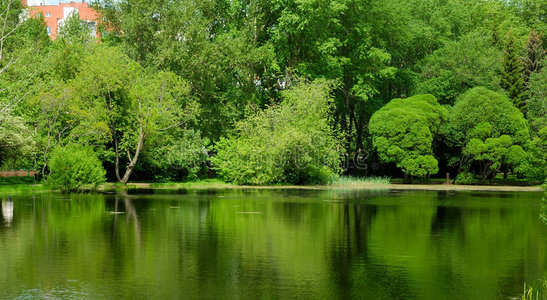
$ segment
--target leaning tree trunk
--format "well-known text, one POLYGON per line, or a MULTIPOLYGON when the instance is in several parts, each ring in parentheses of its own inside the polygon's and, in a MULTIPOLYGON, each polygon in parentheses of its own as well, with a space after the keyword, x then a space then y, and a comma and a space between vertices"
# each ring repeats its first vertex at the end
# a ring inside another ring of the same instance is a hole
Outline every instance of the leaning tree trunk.
MULTIPOLYGON (((145 131, 150 115, 150 109, 149 107, 146 115, 141 114, 140 118, 139 127, 139 135, 136 150, 132 158, 128 149, 127 152, 127 156, 129 161, 126 167, 123 177, 120 177, 119 148, 116 133, 115 127, 113 124, 110 129, 112 130, 115 148, 116 162, 115 170, 117 179, 120 182, 125 185, 129 180, 130 175, 131 175, 138 160, 140 153, 143 148, 145 140, 147 135, 145 131)), ((142 107, 139 99, 139 109, 142 113, 142 107)))
POLYGON ((138 141, 137 148, 133 157, 134 158, 130 158, 130 161, 126 168, 125 174, 121 180, 121 183, 125 184, 128 182, 129 178, 135 167, 140 153, 143 146, 145 140, 145 136, 141 128, 139 135, 139 139, 138 141))

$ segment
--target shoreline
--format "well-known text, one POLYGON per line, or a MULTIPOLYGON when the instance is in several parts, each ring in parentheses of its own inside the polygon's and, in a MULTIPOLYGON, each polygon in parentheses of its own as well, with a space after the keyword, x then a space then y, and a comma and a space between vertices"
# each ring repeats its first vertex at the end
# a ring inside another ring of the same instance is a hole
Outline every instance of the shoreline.
MULTIPOLYGON (((125 186, 121 186, 114 183, 108 183, 101 185, 96 192, 103 193, 115 192, 124 190, 131 191, 160 190, 268 190, 371 190, 417 191, 459 191, 482 192, 544 192, 542 186, 503 186, 457 185, 435 184, 368 184, 330 185, 266 185, 262 186, 240 185, 218 182, 192 182, 188 183, 168 183, 164 184, 152 183, 129 183, 125 186)), ((59 192, 44 187, 43 185, 38 184, 36 185, 20 185, 13 188, 0 189, 0 195, 27 193, 38 193, 59 192)))
POLYGON ((348 189, 381 190, 418 191, 464 191, 487 192, 543 192, 542 186, 490 186, 468 185, 421 184, 377 184, 333 185, 269 185, 261 186, 239 185, 230 184, 226 183, 222 184, 189 184, 185 183, 177 184, 167 184, 163 186, 161 184, 143 183, 127 183, 127 190, 169 190, 186 189, 190 190, 194 189, 198 190, 211 189, 241 189, 248 190, 252 189, 261 190, 329 190, 348 189))

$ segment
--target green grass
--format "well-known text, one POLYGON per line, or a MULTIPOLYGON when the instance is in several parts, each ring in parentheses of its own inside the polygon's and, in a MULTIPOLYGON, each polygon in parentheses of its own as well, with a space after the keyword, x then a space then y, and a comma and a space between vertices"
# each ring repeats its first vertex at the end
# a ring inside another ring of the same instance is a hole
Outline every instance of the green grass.
POLYGON ((49 189, 41 184, 35 184, 33 177, 2 177, 0 180, 0 193, 15 193, 26 192, 45 191, 49 189))
POLYGON ((341 176, 332 180, 331 185, 338 186, 354 186, 375 185, 385 185, 390 184, 390 177, 361 177, 345 176, 341 176))
MULTIPOLYGON (((107 183, 101 186, 99 190, 102 191, 138 190, 155 189, 170 189, 174 190, 181 189, 209 189, 236 188, 240 187, 247 188, 250 186, 242 186, 226 182, 219 179, 204 179, 202 180, 187 182, 148 183, 129 183, 125 186, 118 183, 107 183)), ((327 185, 317 185, 317 187, 325 186, 352 187, 358 187, 376 185, 386 185, 390 183, 390 179, 387 177, 363 177, 342 176, 335 178, 327 185)), ((255 186, 258 188, 272 188, 295 187, 294 185, 288 184, 279 184, 275 185, 255 186)))
MULTIPOLYGON (((417 178, 415 177, 412 182, 414 184, 445 184, 446 182, 446 178, 432 178, 428 179, 424 178, 417 178)), ((395 179, 391 179, 391 183, 396 184, 402 184, 406 181, 402 178, 393 178, 395 179)), ((452 181, 453 180, 449 181, 452 182, 452 181)))
POLYGON ((522 296, 521 294, 521 299, 524 300, 540 300, 547 299, 547 279, 540 281, 537 282, 533 285, 524 284, 524 290, 522 296))
POLYGON ((124 185, 118 182, 112 183, 105 183, 99 187, 99 191, 111 191, 134 190, 157 189, 189 189, 196 188, 194 189, 205 188, 217 188, 232 187, 237 185, 230 184, 218 179, 204 179, 202 180, 186 182, 175 182, 157 183, 135 182, 131 182, 126 185, 124 185))
POLYGON ((178 182, 168 183, 153 183, 150 185, 154 188, 189 188, 212 187, 219 187, 236 186, 233 184, 227 183, 219 179, 203 179, 196 181, 184 182, 176 183, 178 182))

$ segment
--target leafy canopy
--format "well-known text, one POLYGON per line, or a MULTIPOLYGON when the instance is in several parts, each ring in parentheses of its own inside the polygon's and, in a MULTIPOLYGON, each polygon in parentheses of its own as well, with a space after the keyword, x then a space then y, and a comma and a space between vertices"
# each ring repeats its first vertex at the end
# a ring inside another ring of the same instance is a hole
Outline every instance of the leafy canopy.
POLYGON ((483 87, 477 87, 466 92, 459 98, 450 112, 448 121, 443 130, 448 143, 462 150, 461 168, 467 169, 474 163, 480 164, 481 182, 491 175, 493 176, 504 166, 520 172, 522 164, 527 157, 524 147, 529 140, 528 125, 523 115, 507 96, 487 89, 483 87))
POLYGON ((414 176, 424 176, 438 173, 438 161, 433 155, 433 141, 442 123, 446 118, 447 112, 445 108, 438 104, 437 100, 431 95, 417 95, 404 99, 394 99, 374 114, 370 121, 369 127, 373 140, 373 144, 376 149, 381 160, 387 163, 394 163, 406 174, 414 176))

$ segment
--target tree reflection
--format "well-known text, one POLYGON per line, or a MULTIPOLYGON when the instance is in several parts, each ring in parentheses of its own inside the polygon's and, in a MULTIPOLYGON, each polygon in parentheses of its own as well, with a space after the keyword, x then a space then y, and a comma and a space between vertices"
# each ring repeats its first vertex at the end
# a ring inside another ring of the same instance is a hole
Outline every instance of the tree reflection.
POLYGON ((114 203, 113 220, 112 232, 113 242, 115 242, 117 236, 117 232, 124 229, 118 227, 118 216, 125 213, 125 218, 126 224, 131 223, 133 224, 137 248, 140 252, 141 244, 141 238, 142 234, 140 221, 135 208, 130 197, 126 191, 123 191, 115 195, 114 203), (119 203, 122 202, 126 212, 120 211, 119 203))
POLYGON ((546 191, 542 200, 542 208, 540 218, 541 216, 542 221, 546 224, 547 224, 547 191, 546 191))
POLYGON ((2 210, 2 214, 4 221, 6 224, 6 226, 10 226, 13 220, 14 214, 14 207, 13 202, 9 196, 8 196, 6 200, 2 199, 1 206, 2 210))
POLYGON ((0 298, 13 298, 22 285, 48 291, 65 286, 67 277, 88 283, 106 298, 176 298, 182 294, 187 298, 368 298, 372 299, 415 298, 439 299, 446 295, 466 299, 488 299, 519 294, 524 276, 530 282, 542 276, 547 264, 547 231, 538 218, 537 194, 497 197, 491 193, 487 198, 468 193, 452 195, 423 192, 403 193, 342 191, 277 192, 261 191, 233 191, 211 195, 206 194, 136 195, 121 193, 114 195, 39 195, 35 198, 21 197, 2 201, 2 217, 10 211, 18 213, 10 229, 0 234, 0 298))

